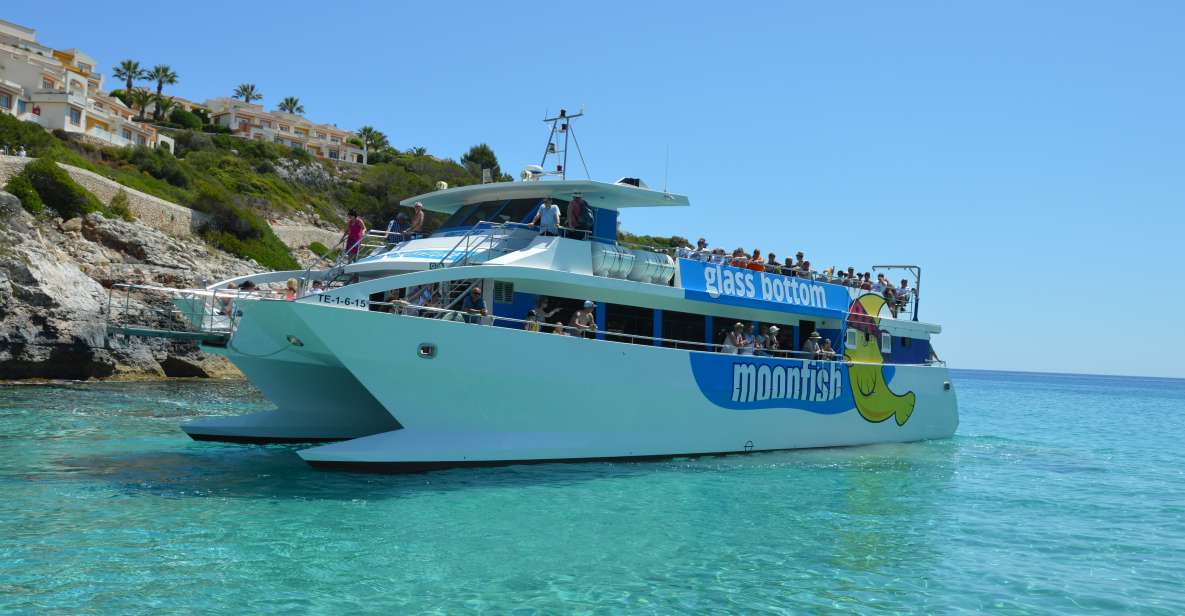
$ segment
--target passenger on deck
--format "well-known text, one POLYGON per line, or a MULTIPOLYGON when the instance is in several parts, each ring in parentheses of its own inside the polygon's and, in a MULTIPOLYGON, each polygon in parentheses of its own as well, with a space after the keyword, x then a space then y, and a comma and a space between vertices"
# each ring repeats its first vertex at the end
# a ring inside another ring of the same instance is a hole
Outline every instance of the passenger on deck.
POLYGON ((804 260, 804 254, 802 251, 798 251, 795 256, 796 260, 794 267, 796 275, 803 276, 807 270, 804 267, 806 263, 804 260))
POLYGON ((566 222, 568 227, 576 230, 569 235, 573 239, 578 239, 582 240, 587 238, 588 231, 592 230, 592 212, 589 205, 581 196, 577 194, 568 202, 566 222))
POLYGON ((364 223, 355 209, 348 210, 348 222, 346 236, 346 253, 348 256, 348 261, 352 263, 357 260, 358 255, 362 239, 365 234, 366 228, 364 223))
POLYGON ((836 357, 836 351, 834 350, 830 339, 828 338, 823 339, 822 345, 818 351, 818 359, 822 360, 833 361, 836 357))
POLYGON ((728 354, 737 354, 744 345, 744 325, 738 321, 734 325, 731 331, 727 333, 722 345, 721 352, 728 354))
POLYGON ((813 278, 810 262, 808 261, 803 261, 800 266, 800 277, 811 279, 813 278))
POLYGON ((540 227, 540 235, 545 236, 559 236, 560 211, 558 206, 553 203, 550 197, 546 197, 540 206, 530 225, 540 227))
POLYGON ((465 316, 466 323, 481 323, 481 318, 487 315, 486 305, 482 296, 482 287, 478 284, 474 284, 466 294, 462 302, 461 309, 465 316))
POLYGON ((883 287, 882 293, 888 307, 893 318, 897 318, 898 308, 899 308, 897 299, 895 289, 890 283, 889 285, 883 287))
POLYGON ((526 318, 526 322, 524 325, 524 331, 539 332, 540 328, 539 320, 537 311, 534 308, 528 311, 526 318))
POLYGON ((746 267, 751 270, 758 271, 765 271, 765 265, 761 255, 761 251, 758 249, 754 249, 746 267))
POLYGON ((850 286, 858 286, 858 278, 855 271, 854 267, 850 266, 847 269, 846 277, 847 285, 850 286))
POLYGON ((757 338, 754 324, 750 323, 743 334, 742 343, 739 348, 739 355, 754 355, 757 348, 757 338))
POLYGON ((867 290, 871 291, 873 287, 872 280, 870 272, 865 272, 862 276, 862 282, 860 286, 861 290, 867 290))
MULTIPOLYGON (((237 286, 232 282, 226 285, 227 293, 218 297, 222 307, 221 313, 230 316, 232 304, 234 297, 237 293, 237 286)), ((219 294, 215 293, 217 297, 219 294)))
POLYGON ((900 282, 900 286, 896 290, 897 302, 902 309, 909 300, 911 296, 915 294, 914 290, 908 287, 908 283, 906 279, 902 279, 900 282))
POLYGON ((286 285, 284 297, 286 301, 293 301, 297 298, 299 284, 296 278, 290 278, 286 281, 286 285))
POLYGON ((535 310, 541 320, 545 321, 545 322, 552 318, 556 313, 560 312, 561 308, 555 308, 549 309, 549 299, 545 296, 539 296, 536 303, 535 310))
POLYGON ((583 307, 575 312, 572 316, 570 324, 575 330, 577 335, 584 337, 588 337, 595 332, 596 324, 594 313, 595 303, 591 301, 585 301, 583 307))
POLYGON ((756 327, 756 331, 751 325, 750 332, 753 332, 754 346, 754 355, 761 356, 765 356, 769 354, 766 352, 769 343, 768 328, 759 326, 756 327))
POLYGON ((405 236, 410 239, 414 234, 423 233, 424 218, 425 219, 422 203, 416 202, 414 205, 414 210, 410 225, 408 225, 404 231, 405 236))
POLYGON ((763 355, 777 356, 781 356, 781 345, 778 336, 780 329, 775 325, 770 325, 766 331, 764 341, 764 350, 763 355))
POLYGON ((387 233, 385 240, 388 245, 392 245, 402 241, 403 237, 403 229, 407 227, 408 221, 407 215, 403 212, 399 212, 390 220, 386 229, 387 233))
POLYGON ((566 336, 569 335, 566 328, 561 321, 556 321, 553 326, 552 333, 562 336, 566 336))
POLYGON ((738 248, 733 251, 730 265, 734 267, 744 268, 747 264, 747 257, 743 248, 738 248))
POLYGON ((819 340, 821 337, 817 331, 812 331, 805 342, 802 345, 801 354, 804 359, 818 359, 819 344, 819 340))
POLYGON ((772 252, 770 252, 767 259, 765 270, 774 273, 779 273, 781 268, 778 263, 776 255, 772 252))

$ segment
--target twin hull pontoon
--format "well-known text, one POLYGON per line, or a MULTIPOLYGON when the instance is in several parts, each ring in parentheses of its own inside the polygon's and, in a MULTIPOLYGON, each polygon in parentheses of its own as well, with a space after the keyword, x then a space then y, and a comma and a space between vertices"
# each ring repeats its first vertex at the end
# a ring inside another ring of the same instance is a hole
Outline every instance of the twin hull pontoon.
POLYGON ((225 355, 278 407, 276 411, 193 421, 183 428, 196 439, 256 442, 336 442, 299 451, 305 461, 330 467, 398 470, 535 461, 662 457, 910 441, 951 436, 958 424, 956 398, 945 367, 934 359, 929 339, 940 328, 911 319, 880 295, 814 279, 743 269, 695 255, 685 258, 619 246, 615 236, 619 208, 687 204, 686 198, 632 186, 585 181, 553 181, 481 185, 441 191, 414 199, 453 217, 434 237, 379 241, 370 257, 325 271, 267 274, 268 281, 297 275, 305 288, 316 277, 342 283, 292 301, 237 294, 228 341, 205 349, 225 355), (735 322, 777 324, 786 334, 784 346, 798 349, 812 331, 831 341, 842 359, 822 362, 790 351, 757 356, 720 353, 720 332, 735 322), (547 237, 526 225, 545 196, 564 204, 576 193, 591 203, 597 219, 594 228, 547 237), (524 319, 540 297, 550 298, 564 322, 586 299, 596 302, 596 332, 589 337, 560 335, 546 322, 539 331, 524 319), (457 317, 462 293, 473 285, 483 289, 489 316, 457 317), (422 288, 439 289, 443 297, 437 306, 412 306, 392 298, 422 288))

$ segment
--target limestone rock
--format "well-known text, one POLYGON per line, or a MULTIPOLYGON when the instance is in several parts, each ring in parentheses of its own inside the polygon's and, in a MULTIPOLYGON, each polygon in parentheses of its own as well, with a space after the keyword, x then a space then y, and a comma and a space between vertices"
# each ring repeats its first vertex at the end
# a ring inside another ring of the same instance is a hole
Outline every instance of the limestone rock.
MULTIPOLYGON (((67 221, 39 221, 25 211, 14 196, 0 191, 0 379, 39 378, 85 379, 90 378, 161 378, 167 376, 229 377, 239 374, 224 358, 201 353, 194 342, 156 338, 130 338, 106 335, 108 289, 121 282, 186 288, 261 270, 257 266, 214 249, 196 239, 178 239, 136 222, 103 218, 97 214, 67 221)), ((168 297, 134 292, 125 305, 145 315, 144 325, 168 326, 172 319, 168 297)))

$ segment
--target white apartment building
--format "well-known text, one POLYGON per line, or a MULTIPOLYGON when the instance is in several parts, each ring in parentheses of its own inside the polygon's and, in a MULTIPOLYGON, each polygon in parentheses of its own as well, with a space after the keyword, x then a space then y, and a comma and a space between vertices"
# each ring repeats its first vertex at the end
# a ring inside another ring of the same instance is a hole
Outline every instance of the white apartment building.
POLYGON ((277 111, 271 112, 265 111, 262 106, 227 97, 208 99, 203 105, 209 110, 212 122, 230 128, 234 134, 245 138, 271 141, 275 143, 306 150, 319 158, 358 163, 363 163, 363 153, 361 148, 347 142, 355 134, 331 124, 316 124, 301 116, 277 111))
POLYGON ((0 20, 0 113, 8 113, 22 120, 35 122, 48 129, 57 129, 81 135, 104 144, 120 146, 128 145, 163 146, 173 149, 172 139, 159 133, 150 125, 133 121, 134 112, 117 99, 103 95, 101 91, 103 75, 97 71, 97 60, 77 49, 57 50, 38 43, 34 29, 0 20))

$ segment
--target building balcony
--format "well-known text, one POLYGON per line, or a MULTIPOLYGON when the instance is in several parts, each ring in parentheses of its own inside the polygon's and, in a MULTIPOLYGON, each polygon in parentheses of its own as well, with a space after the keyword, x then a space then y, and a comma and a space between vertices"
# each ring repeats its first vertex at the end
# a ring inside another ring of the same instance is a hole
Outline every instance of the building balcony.
POLYGON ((89 129, 84 133, 88 136, 119 147, 134 145, 132 141, 125 138, 120 135, 96 126, 89 129))

